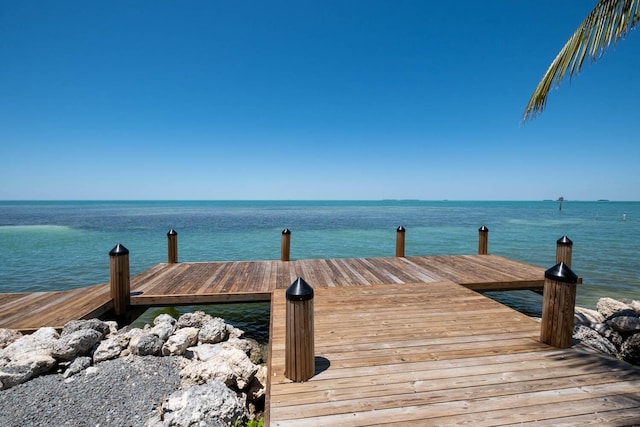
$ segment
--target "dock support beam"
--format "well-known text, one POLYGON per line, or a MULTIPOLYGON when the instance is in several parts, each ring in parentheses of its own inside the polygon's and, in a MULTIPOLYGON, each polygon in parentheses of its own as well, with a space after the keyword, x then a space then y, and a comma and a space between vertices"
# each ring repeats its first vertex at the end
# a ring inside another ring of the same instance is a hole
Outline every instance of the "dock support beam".
POLYGON ((110 287, 111 297, 114 302, 114 312, 117 317, 121 317, 125 316, 127 312, 127 308, 130 304, 130 277, 129 252, 127 248, 118 243, 110 252, 110 287))
POLYGON ((178 234, 173 228, 167 233, 168 249, 168 263, 178 263, 178 244, 177 242, 178 238, 178 234))
POLYGON ((289 261, 290 259, 290 249, 291 231, 287 228, 286 228, 282 231, 281 244, 281 261, 289 261))
POLYGON ((488 235, 489 229, 484 225, 479 228, 479 237, 478 254, 480 255, 484 255, 488 254, 488 235))
POLYGON ((572 259, 572 249, 573 243, 567 236, 563 236, 563 237, 557 240, 556 255, 556 263, 564 263, 567 267, 571 267, 572 259))
POLYGON ((396 257, 404 257, 405 255, 405 228, 401 225, 397 228, 396 239, 396 257))
POLYGON ((314 292, 312 287, 301 278, 297 278, 286 291, 286 328, 285 351, 285 376, 295 382, 302 382, 312 378, 315 372, 314 327, 314 311, 313 302, 314 292))
POLYGON ((545 343, 558 348, 566 348, 571 347, 574 321, 574 315, 576 296, 576 290, 578 279, 577 275, 564 263, 559 263, 545 272, 540 340, 545 343))

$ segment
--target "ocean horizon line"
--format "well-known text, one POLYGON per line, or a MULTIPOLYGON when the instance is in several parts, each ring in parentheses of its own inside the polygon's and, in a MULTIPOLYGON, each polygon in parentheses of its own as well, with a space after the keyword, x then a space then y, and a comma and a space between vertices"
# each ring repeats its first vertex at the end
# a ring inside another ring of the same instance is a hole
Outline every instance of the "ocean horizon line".
MULTIPOLYGON (((475 203, 479 202, 514 203, 523 202, 527 203, 538 202, 558 202, 558 199, 435 199, 401 198, 363 199, 342 199, 338 198, 332 199, 246 199, 193 199, 189 198, 181 199, 177 198, 173 199, 157 199, 153 198, 145 199, 62 199, 0 199, 0 203, 37 202, 114 202, 122 203, 123 202, 428 202, 432 203, 439 202, 468 202, 475 203)), ((571 199, 563 198, 563 202, 570 202, 591 203, 596 202, 609 203, 635 203, 640 202, 640 200, 593 199, 571 199)))

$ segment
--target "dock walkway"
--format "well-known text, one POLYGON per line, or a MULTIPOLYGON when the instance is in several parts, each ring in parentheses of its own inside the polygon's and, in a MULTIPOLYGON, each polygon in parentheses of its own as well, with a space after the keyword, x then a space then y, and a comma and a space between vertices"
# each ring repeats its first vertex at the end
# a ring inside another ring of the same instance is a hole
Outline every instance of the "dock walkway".
MULTIPOLYGON (((640 368, 579 348, 560 350, 539 342, 540 323, 473 291, 524 289, 543 290, 544 269, 493 255, 462 255, 417 257, 159 264, 131 278, 131 305, 141 307, 159 305, 202 304, 225 302, 271 301, 269 376, 267 387, 266 418, 269 426, 309 425, 318 426, 406 425, 577 425, 640 425, 640 368), (315 288, 314 304, 316 373, 308 382, 294 383, 284 377, 285 325, 285 289, 299 276, 315 288)), ((113 307, 108 283, 70 291, 0 295, 0 326, 28 331, 43 326, 62 327, 68 320, 102 315, 113 307)))
POLYGON ((560 350, 539 342, 540 324, 526 316, 452 282, 438 282, 428 284, 377 285, 369 287, 317 289, 314 296, 316 373, 308 382, 294 383, 285 378, 285 315, 286 299, 283 290, 277 290, 272 300, 271 345, 267 414, 271 426, 365 426, 524 425, 547 426, 576 425, 640 425, 640 368, 578 347, 560 350))
MULTIPOLYGON (((443 256, 299 260, 293 261, 252 261, 161 263, 131 278, 131 305, 138 306, 201 304, 227 302, 270 301, 273 290, 286 288, 298 277, 302 277, 315 288, 404 283, 425 283, 449 280, 475 290, 501 290, 524 289, 542 290, 544 281, 542 268, 494 255, 443 256)), ((61 327, 69 320, 94 317, 106 313, 113 307, 108 283, 90 287, 58 292, 0 294, 0 327, 17 329, 28 332, 43 326, 61 327)))

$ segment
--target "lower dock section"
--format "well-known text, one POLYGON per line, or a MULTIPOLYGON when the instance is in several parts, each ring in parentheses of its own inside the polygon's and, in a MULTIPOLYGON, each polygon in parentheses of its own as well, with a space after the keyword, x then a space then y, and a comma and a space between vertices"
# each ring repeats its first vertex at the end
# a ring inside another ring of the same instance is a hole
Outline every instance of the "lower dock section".
POLYGON ((293 426, 448 425, 467 424, 476 426, 520 424, 539 425, 587 424, 602 425, 630 425, 640 423, 640 368, 578 348, 559 350, 541 343, 539 322, 454 283, 445 281, 432 283, 381 285, 316 289, 314 299, 315 375, 308 381, 296 384, 285 377, 285 315, 286 301, 284 290, 275 290, 272 300, 270 371, 267 398, 267 418, 270 426, 293 426))

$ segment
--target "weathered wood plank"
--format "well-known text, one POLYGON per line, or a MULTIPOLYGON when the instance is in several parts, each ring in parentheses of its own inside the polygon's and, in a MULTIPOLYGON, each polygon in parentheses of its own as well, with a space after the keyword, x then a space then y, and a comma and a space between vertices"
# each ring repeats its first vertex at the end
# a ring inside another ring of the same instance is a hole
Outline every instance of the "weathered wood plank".
POLYGON ((594 415, 598 410, 614 414, 614 409, 626 411, 627 417, 600 418, 605 424, 611 420, 628 420, 635 409, 640 412, 640 369, 618 361, 575 349, 557 350, 538 342, 539 323, 484 297, 458 304, 455 300, 473 292, 450 283, 387 285, 316 290, 316 353, 328 368, 319 372, 306 383, 291 383, 284 379, 281 355, 284 350, 281 320, 284 295, 278 290, 272 298, 271 353, 268 417, 271 425, 445 425, 461 423, 488 425, 528 422, 547 419, 594 415), (433 291, 428 311, 425 304, 429 291, 433 291), (620 395, 626 396, 624 400, 608 401, 620 395))

